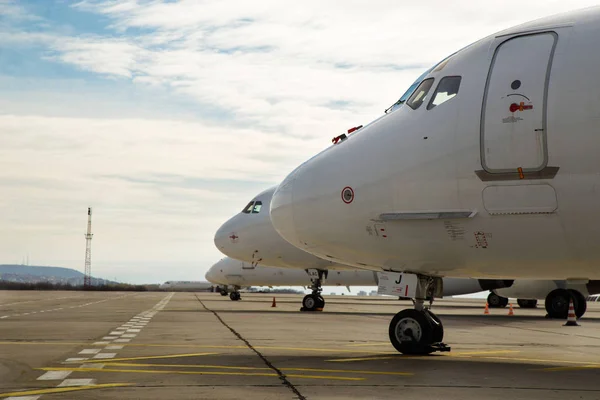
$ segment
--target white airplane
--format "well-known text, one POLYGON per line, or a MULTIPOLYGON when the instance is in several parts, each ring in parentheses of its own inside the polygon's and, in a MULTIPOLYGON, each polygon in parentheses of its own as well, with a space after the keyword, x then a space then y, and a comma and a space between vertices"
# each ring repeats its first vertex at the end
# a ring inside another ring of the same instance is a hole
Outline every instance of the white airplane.
POLYGON ((271 217, 276 230, 293 245, 327 260, 377 271, 389 271, 387 283, 407 286, 415 300, 415 308, 401 311, 390 321, 389 336, 397 351, 409 354, 423 354, 444 349, 442 322, 423 305, 427 292, 440 296, 441 276, 462 277, 552 279, 585 284, 591 279, 600 279, 600 213, 598 207, 600 200, 600 141, 597 131, 600 112, 597 106, 600 89, 600 8, 591 8, 532 21, 491 35, 449 56, 431 68, 401 106, 347 136, 293 170, 279 186, 271 203, 271 217))
MULTIPOLYGON (((324 260, 297 248, 282 239, 272 225, 269 211, 269 207, 276 187, 272 187, 258 194, 242 211, 231 218, 220 227, 215 235, 214 241, 217 248, 226 255, 234 259, 244 261, 242 267, 246 270, 251 270, 258 266, 279 267, 302 270, 306 271, 304 276, 307 282, 310 278, 312 293, 305 296, 302 302, 302 311, 313 311, 324 308, 325 301, 321 294, 323 282, 331 275, 331 270, 353 270, 350 266, 324 260)), ((462 279, 451 279, 445 279, 443 292, 459 294, 473 293, 512 286, 512 280, 462 279)), ((240 298, 239 291, 240 285, 233 285, 234 289, 230 296, 234 301, 240 298)), ((373 271, 365 271, 367 275, 373 276, 373 271)), ((568 310, 568 305, 564 312, 566 317, 568 310)))
MULTIPOLYGON (((258 286, 305 286, 307 279, 315 279, 309 271, 295 268, 290 268, 259 266, 252 267, 246 262, 227 257, 225 257, 212 266, 204 277, 211 283, 219 285, 222 289, 222 295, 226 294, 228 285, 237 289, 229 294, 232 301, 240 300, 239 290, 241 287, 258 286)), ((354 286, 378 286, 378 274, 372 271, 353 269, 328 271, 321 284, 331 286, 343 286, 347 287, 354 286)), ((475 293, 485 290, 477 279, 459 279, 445 278, 444 283, 444 296, 451 296, 475 293)))
POLYGON ((167 281, 159 286, 160 289, 177 290, 211 290, 213 287, 212 283, 204 281, 167 281))
MULTIPOLYGON (((305 271, 287 274, 281 273, 287 277, 293 277, 296 285, 304 286, 300 279, 310 279, 313 293, 303 298, 303 311, 313 311, 324 307, 325 301, 321 295, 322 285, 328 276, 327 268, 346 272, 352 267, 326 262, 293 246, 282 239, 273 226, 270 219, 269 206, 276 187, 272 187, 260 193, 240 212, 223 224, 215 236, 215 244, 224 254, 241 262, 242 271, 251 271, 259 265, 274 267, 286 267, 305 271), (261 208, 256 208, 257 202, 261 208)), ((520 307, 532 308, 537 306, 537 299, 545 299, 545 308, 550 318, 567 318, 570 294, 575 300, 576 315, 579 319, 587 309, 586 298, 589 294, 600 291, 600 282, 594 281, 587 284, 569 284, 565 281, 531 280, 500 280, 453 278, 444 278, 443 283, 443 296, 473 293, 491 290, 487 300, 490 307, 505 307, 511 298, 516 298, 520 307)), ((361 275, 366 283, 356 284, 362 286, 379 283, 378 277, 371 271, 364 271, 361 275)), ((242 284, 232 283, 233 291, 229 294, 232 300, 240 300, 239 290, 242 284)), ((235 277, 241 279, 245 276, 255 276, 250 274, 239 274, 235 277)))

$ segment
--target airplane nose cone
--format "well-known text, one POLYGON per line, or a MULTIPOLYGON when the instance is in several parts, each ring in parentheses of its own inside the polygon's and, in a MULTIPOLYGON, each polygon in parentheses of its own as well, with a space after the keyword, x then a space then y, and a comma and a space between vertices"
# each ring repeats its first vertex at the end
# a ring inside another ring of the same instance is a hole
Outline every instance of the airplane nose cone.
POLYGON ((294 218, 294 206, 293 202, 294 198, 293 194, 295 179, 297 173, 297 169, 289 175, 278 187, 273 196, 270 207, 271 222, 278 233, 287 241, 295 246, 300 247, 301 245, 297 236, 294 218))
POLYGON ((206 280, 211 283, 218 283, 216 282, 215 281, 215 274, 212 268, 206 272, 205 277, 206 280))
POLYGON ((222 253, 226 255, 231 256, 231 246, 237 242, 238 236, 233 229, 232 218, 226 222, 219 228, 215 234, 214 241, 215 245, 222 253))

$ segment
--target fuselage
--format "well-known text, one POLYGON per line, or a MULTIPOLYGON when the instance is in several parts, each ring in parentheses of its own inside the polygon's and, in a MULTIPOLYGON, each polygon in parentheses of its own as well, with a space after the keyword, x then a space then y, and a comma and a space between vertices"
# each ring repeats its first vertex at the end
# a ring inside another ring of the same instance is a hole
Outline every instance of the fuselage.
POLYGON ((438 276, 497 278, 575 279, 600 279, 600 213, 597 206, 600 202, 600 136, 598 132, 600 80, 600 11, 595 8, 531 22, 485 38, 452 55, 429 72, 405 104, 297 167, 278 188, 271 204, 271 219, 277 231, 294 246, 330 261, 375 270, 403 271, 438 276))

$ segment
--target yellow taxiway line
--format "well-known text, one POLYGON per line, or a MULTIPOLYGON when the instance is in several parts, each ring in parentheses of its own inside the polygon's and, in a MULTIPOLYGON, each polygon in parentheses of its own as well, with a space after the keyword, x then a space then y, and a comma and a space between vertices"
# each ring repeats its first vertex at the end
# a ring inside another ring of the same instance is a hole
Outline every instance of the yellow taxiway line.
POLYGON ((14 392, 0 393, 0 397, 12 397, 31 396, 47 394, 62 393, 68 392, 88 390, 108 388, 113 388, 129 386, 136 385, 133 383, 113 383, 111 384, 103 384, 91 385, 72 387, 65 387, 42 389, 24 391, 14 392))
MULTIPOLYGON (((119 361, 129 361, 142 360, 159 359, 180 358, 212 355, 216 355, 220 353, 187 353, 185 354, 175 354, 169 355, 149 356, 133 357, 125 358, 116 358, 108 359, 112 362, 119 361)), ((74 362, 76 363, 101 363, 105 364, 106 359, 91 359, 89 360, 85 360, 85 362, 79 361, 74 362)), ((70 364, 71 362, 67 363, 70 364)))
MULTIPOLYGON (((275 373, 236 372, 225 372, 203 371, 190 371, 168 370, 148 370, 126 369, 111 369, 105 368, 101 369, 91 368, 78 368, 77 372, 99 372, 128 373, 151 374, 169 374, 192 375, 217 375, 240 376, 252 376, 275 377, 279 377, 279 375, 275 373)), ((286 374, 286 376, 291 378, 314 379, 334 380, 353 381, 361 381, 367 379, 360 377, 323 376, 317 375, 312 375, 286 374)), ((39 370, 48 371, 70 371, 73 369, 67 368, 39 368, 39 370)))
MULTIPOLYGON (((241 367, 229 366, 209 365, 187 364, 147 364, 112 362, 104 362, 105 366, 138 367, 160 367, 183 368, 221 369, 236 370, 265 370, 270 371, 270 368, 262 367, 241 367)), ((306 368, 295 367, 285 367, 278 370, 285 371, 320 372, 323 373, 344 373, 355 374, 378 375, 411 376, 415 373, 405 372, 372 371, 356 370, 332 369, 306 368)))

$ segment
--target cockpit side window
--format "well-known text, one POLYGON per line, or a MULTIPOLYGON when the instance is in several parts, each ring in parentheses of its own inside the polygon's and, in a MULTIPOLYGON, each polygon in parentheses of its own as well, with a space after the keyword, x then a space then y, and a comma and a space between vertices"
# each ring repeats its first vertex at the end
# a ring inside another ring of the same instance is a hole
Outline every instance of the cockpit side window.
POLYGON ((460 86, 461 80, 461 76, 448 76, 441 79, 427 107, 428 111, 429 110, 451 99, 457 95, 460 86))
POLYGON ((252 212, 255 201, 251 201, 243 210, 242 212, 248 214, 252 212))
POLYGON ((406 104, 410 107, 415 110, 419 108, 423 103, 426 99, 429 92, 434 82, 434 78, 430 78, 421 82, 421 83, 413 93, 408 100, 406 104))
POLYGON ((260 201, 256 201, 252 210, 252 213, 260 213, 260 211, 262 207, 262 202, 260 201))

